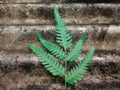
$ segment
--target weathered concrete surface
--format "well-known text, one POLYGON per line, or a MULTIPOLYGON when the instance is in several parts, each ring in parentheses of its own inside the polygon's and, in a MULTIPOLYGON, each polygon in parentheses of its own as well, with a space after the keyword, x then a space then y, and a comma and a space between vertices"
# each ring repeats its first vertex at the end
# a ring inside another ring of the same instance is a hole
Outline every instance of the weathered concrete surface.
MULTIPOLYGON (((9 89, 14 90, 64 90, 63 87, 64 89, 64 84, 63 79, 62 79, 58 77, 55 77, 51 76, 48 72, 47 76, 46 74, 43 74, 38 68, 37 73, 38 75, 32 75, 31 72, 29 73, 24 74, 24 73, 17 71, 19 72, 12 71, 14 72, 6 73, 1 73, 2 78, 0 78, 1 82, 0 81, 0 86, 1 90, 11 90, 9 89), (39 75, 40 74, 42 73, 42 74, 43 75, 39 75)), ((66 90, 120 90, 120 87, 119 76, 118 76, 114 74, 110 76, 104 75, 97 75, 93 76, 92 74, 88 74, 88 77, 85 77, 84 80, 81 81, 74 85, 68 86, 68 89, 66 90), (94 82, 94 80, 98 81, 99 82, 94 82), (108 79, 108 83, 107 81, 108 79), (92 85, 91 83, 92 81, 92 85)))
MULTIPOLYGON (((45 70, 43 66, 39 63, 35 55, 33 55, 30 51, 28 52, 11 52, 1 51, 0 54, 0 89, 3 90, 44 90, 63 90, 64 84, 64 79, 59 77, 55 77, 45 70)), ((103 52, 96 52, 93 58, 93 60, 87 74, 85 76, 83 80, 79 82, 74 85, 70 86, 68 86, 68 90, 108 90, 120 90, 120 54, 113 53, 107 52, 101 51, 103 52)), ((74 66, 74 64, 68 64, 68 67, 70 67, 74 66)), ((80 60, 83 56, 80 58, 79 58, 80 60)))
POLYGON ((61 2, 74 3, 119 3, 120 1, 118 0, 0 0, 0 3, 50 3, 61 2))
POLYGON ((52 3, 55 2, 53 3, 57 2, 61 2, 61 0, 0 0, 0 3, 52 3))
MULTIPOLYGON (((31 42, 32 43, 39 44, 34 34, 34 30, 32 29, 37 29, 42 35, 48 39, 53 42, 54 36, 53 29, 54 31, 54 26, 48 25, 40 26, 36 26, 32 25, 34 26, 0 26, 0 78, 0 90, 52 90, 63 90, 64 86, 64 79, 59 77, 55 77, 45 70, 43 66, 39 63, 37 57, 32 53, 28 50, 27 43, 31 42)), ((70 86, 68 86, 68 90, 120 90, 120 45, 119 47, 120 39, 120 26, 118 25, 80 25, 76 26, 68 26, 68 31, 73 35, 74 41, 78 40, 79 36, 81 35, 82 31, 87 30, 88 34, 87 39, 85 43, 84 50, 88 50, 90 48, 91 44, 95 44, 96 48, 96 51, 92 62, 87 74, 82 81, 79 82, 74 85, 70 86)), ((73 64, 69 64, 68 67, 70 68, 76 64, 74 62, 73 64)), ((81 60, 84 55, 82 55, 83 56, 78 59, 81 60)))
MULTIPOLYGON (((120 23, 120 4, 86 4, 58 4, 56 5, 60 8, 60 12, 63 18, 67 25, 68 24, 97 24, 106 23, 104 24, 112 23, 116 24, 120 23)), ((0 4, 0 22, 1 26, 3 24, 53 24, 54 22, 54 18, 53 11, 52 6, 53 8, 53 4, 0 4)))
MULTIPOLYGON (((59 77, 55 77, 45 70, 43 66, 39 63, 37 57, 32 53, 28 49, 27 44, 30 42, 39 45, 38 41, 34 34, 34 30, 32 29, 37 29, 43 36, 53 42, 55 37, 54 32, 54 25, 53 27, 54 22, 53 9, 52 10, 53 4, 41 4, 43 3, 56 2, 52 0, 38 0, 0 0, 0 3, 6 3, 4 4, 0 4, 0 90, 63 90, 64 86, 64 79, 59 77), (20 2, 22 4, 16 4, 20 2), (15 4, 8 4, 13 3, 15 4)), ((96 51, 92 62, 87 74, 82 81, 79 82, 72 86, 68 86, 68 90, 120 90, 120 24, 120 4, 57 4, 60 9, 60 13, 65 21, 66 24, 69 24, 68 31, 72 34, 73 38, 73 42, 75 43, 81 35, 82 31, 87 30, 88 34, 84 46, 83 53, 90 48, 91 45, 94 44, 96 48, 96 51), (80 26, 79 24, 84 24, 80 26), (88 25, 83 25, 85 24, 90 24, 88 25)), ((84 55, 82 53, 82 57, 79 57, 79 60, 74 63, 69 63, 68 66, 69 70, 73 66, 80 60, 81 60, 84 55)), ((77 1, 75 0, 68 0, 71 2, 77 1)), ((113 2, 119 2, 119 0, 113 2)), ((109 1, 114 1, 112 0, 106 0, 109 1)), ((81 0, 78 2, 83 1, 81 0)))
MULTIPOLYGON (((15 70, 8 73, 1 73, 0 78, 1 76, 0 81, 1 79, 0 86, 1 90, 11 90, 9 89, 14 90, 65 90, 63 89, 64 87, 64 83, 62 78, 56 77, 51 76, 49 73, 45 74, 46 73, 42 73, 41 69, 36 70, 37 75, 33 75, 32 72, 34 69, 28 73, 24 74, 24 72, 18 71, 15 72, 15 70)), ((118 75, 114 74, 106 75, 100 75, 86 74, 89 75, 85 77, 84 80, 83 80, 79 82, 74 85, 68 86, 68 89, 66 90, 120 90, 120 84, 119 80, 120 82, 119 73, 118 75), (92 85, 91 83, 92 81, 92 85), (98 82, 95 82, 96 81, 98 82)))
POLYGON ((92 3, 119 3, 120 1, 120 0, 66 0, 66 1, 74 3, 89 3, 87 4, 92 3))
MULTIPOLYGON (((85 29, 88 33, 84 46, 84 50, 88 50, 91 46, 93 43, 95 46, 97 51, 98 50, 104 50, 120 52, 120 26, 118 25, 80 25, 76 26, 68 26, 68 30, 71 34, 73 37, 73 42, 75 43, 79 38, 81 34, 85 29)), ((55 39, 54 32, 54 26, 46 25, 42 26, 0 26, 0 50, 5 50, 12 51, 17 50, 24 51, 22 50, 26 51, 28 50, 27 45, 29 43, 34 43, 38 45, 39 45, 39 42, 35 36, 34 33, 35 30, 34 29, 38 30, 45 38, 51 40, 49 41, 54 42, 54 37, 55 39)))
MULTIPOLYGON (((0 26, 0 78, 0 90, 63 90, 64 86, 64 79, 59 77, 55 77, 45 70, 43 66, 38 61, 37 57, 30 51, 28 49, 27 45, 29 42, 34 43, 38 45, 39 44, 34 34, 34 29, 38 30, 43 36, 53 42, 54 42, 54 26, 49 25, 39 26, 38 25, 34 26, 18 26, 14 25, 16 26, 0 26)), ((83 80, 73 85, 69 86, 67 90, 120 90, 120 29, 119 31, 120 27, 119 25, 79 25, 77 26, 73 25, 69 25, 67 29, 73 36, 73 41, 75 42, 80 36, 85 29, 88 33, 86 41, 85 40, 84 50, 88 50, 93 43, 96 47, 96 51, 94 56, 90 67, 87 74, 85 76, 83 80)), ((75 63, 70 63, 68 64, 68 68, 72 68, 76 63, 83 58, 84 54, 83 53, 75 63)))
MULTIPOLYGON (((38 60, 36 56, 29 50, 28 51, 24 52, 26 51, 1 51, 0 54, 0 63, 4 65, 16 65, 22 63, 31 63, 36 65, 37 63, 38 65, 38 60)), ((112 52, 108 51, 110 52, 106 51, 108 52, 104 51, 96 51, 94 56, 93 58, 93 62, 95 63, 102 64, 106 64, 110 62, 116 63, 116 67, 120 62, 120 55, 119 57, 120 53, 113 52, 111 51, 112 52)), ((83 58, 84 54, 82 54, 80 58, 79 56, 79 60, 81 60, 83 58)), ((84 51, 83 53, 85 53, 84 51)), ((78 62, 77 60, 76 62, 78 62)))

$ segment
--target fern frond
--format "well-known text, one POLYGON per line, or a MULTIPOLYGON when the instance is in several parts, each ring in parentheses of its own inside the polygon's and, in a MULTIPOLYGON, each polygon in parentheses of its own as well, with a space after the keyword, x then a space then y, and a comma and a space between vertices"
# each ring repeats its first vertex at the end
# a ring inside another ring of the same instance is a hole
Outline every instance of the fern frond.
POLYGON ((51 55, 47 53, 43 50, 36 46, 32 44, 29 44, 28 46, 33 52, 34 53, 36 54, 39 60, 49 72, 50 72, 54 75, 63 76, 65 75, 64 70, 65 70, 63 66, 55 60, 55 58, 51 55))
POLYGON ((83 41, 85 40, 86 34, 86 30, 81 36, 80 38, 73 49, 69 52, 66 58, 67 61, 70 62, 71 62, 77 59, 79 56, 81 52, 83 41))
POLYGON ((88 53, 86 55, 80 63, 77 63, 79 64, 75 66, 72 70, 68 72, 67 76, 67 80, 65 81, 69 84, 72 84, 78 81, 79 80, 81 80, 86 72, 87 72, 88 67, 94 52, 94 48, 95 50, 94 46, 92 46, 88 53))
POLYGON ((50 50, 50 54, 51 53, 55 56, 61 59, 63 59, 65 56, 65 54, 62 48, 61 48, 55 44, 52 43, 48 41, 44 38, 42 37, 40 33, 36 31, 35 33, 37 37, 41 43, 43 47, 45 47, 49 52, 50 50))
POLYGON ((70 47, 70 46, 72 42, 72 37, 68 32, 67 34, 67 30, 65 29, 67 29, 65 24, 60 15, 56 7, 54 5, 54 12, 56 24, 55 30, 56 36, 56 41, 60 46, 64 47, 65 50, 70 47))

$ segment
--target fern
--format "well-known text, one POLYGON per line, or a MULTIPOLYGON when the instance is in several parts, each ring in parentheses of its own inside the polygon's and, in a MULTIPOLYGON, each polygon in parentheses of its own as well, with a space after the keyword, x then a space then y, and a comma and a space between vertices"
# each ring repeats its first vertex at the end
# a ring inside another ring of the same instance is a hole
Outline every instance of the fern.
POLYGON ((83 43, 85 39, 87 33, 85 32, 81 35, 80 39, 76 42, 75 46, 69 51, 71 52, 67 52, 67 48, 68 50, 72 43, 72 36, 68 33, 66 29, 67 29, 65 24, 62 19, 56 7, 54 5, 54 12, 56 24, 55 29, 56 39, 56 43, 58 44, 51 43, 53 42, 47 41, 37 30, 35 33, 40 42, 44 48, 46 49, 44 50, 32 44, 27 45, 38 58, 41 63, 43 64, 46 69, 54 75, 56 75, 61 76, 65 78, 65 90, 66 90, 66 83, 71 84, 72 84, 78 81, 78 80, 82 80, 83 77, 87 71, 89 65, 95 49, 93 45, 91 48, 80 62, 74 67, 69 71, 67 71, 67 62, 72 62, 78 58, 81 53, 83 43), (65 64, 65 67, 63 67, 63 65, 57 61, 56 60, 60 59, 64 60, 65 64), (47 48, 47 51, 44 51, 46 50, 47 48))
POLYGON ((76 44, 74 48, 69 52, 66 59, 68 62, 72 62, 77 59, 79 55, 81 52, 83 41, 84 41, 86 36, 86 32, 84 32, 79 40, 76 44))
POLYGON ((55 56, 61 59, 65 57, 65 52, 64 54, 63 49, 56 45, 46 40, 41 36, 39 32, 36 31, 35 33, 37 37, 40 41, 43 46, 44 47, 49 51, 55 56))
POLYGON ((66 50, 68 48, 69 48, 72 42, 72 36, 68 33, 67 33, 66 29, 67 29, 65 24, 61 18, 61 16, 60 16, 58 11, 56 7, 54 5, 54 11, 55 17, 56 25, 55 29, 56 27, 55 31, 56 35, 56 42, 66 50))
POLYGON ((36 46, 32 44, 30 44, 28 45, 31 50, 36 54, 40 62, 44 65, 46 69, 52 73, 54 75, 64 76, 64 67, 55 60, 54 57, 44 51, 36 46))
POLYGON ((94 52, 94 46, 93 46, 83 59, 79 64, 78 62, 78 65, 73 68, 69 73, 68 71, 67 78, 67 83, 72 84, 75 82, 77 82, 77 80, 81 80, 86 72, 88 68, 89 64, 89 62, 90 62, 94 52))

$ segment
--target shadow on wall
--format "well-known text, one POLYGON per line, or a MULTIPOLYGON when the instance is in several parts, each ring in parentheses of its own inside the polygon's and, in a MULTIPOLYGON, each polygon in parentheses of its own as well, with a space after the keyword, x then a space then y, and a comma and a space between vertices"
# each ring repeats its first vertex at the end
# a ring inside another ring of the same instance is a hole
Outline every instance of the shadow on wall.
POLYGON ((65 0, 68 1, 70 3, 120 3, 120 0, 65 0))

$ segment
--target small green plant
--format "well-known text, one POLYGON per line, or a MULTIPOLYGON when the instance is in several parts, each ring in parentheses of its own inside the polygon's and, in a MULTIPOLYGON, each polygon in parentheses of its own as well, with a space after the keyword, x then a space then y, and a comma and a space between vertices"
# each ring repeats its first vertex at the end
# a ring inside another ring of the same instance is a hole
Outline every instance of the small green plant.
POLYGON ((80 38, 76 43, 72 49, 70 49, 70 47, 72 43, 72 36, 67 32, 65 23, 63 21, 59 13, 57 8, 54 5, 54 12, 56 24, 55 28, 56 40, 56 44, 53 43, 47 40, 37 31, 35 33, 42 46, 46 49, 45 50, 38 47, 33 44, 29 44, 28 47, 33 51, 31 52, 35 53, 39 60, 49 72, 50 72, 54 75, 58 75, 59 76, 64 77, 65 81, 65 90, 67 89, 67 84, 71 84, 75 83, 80 80, 82 80, 84 76, 87 71, 89 65, 94 52, 94 46, 91 47, 91 48, 80 62, 74 67, 69 71, 67 69, 67 64, 74 61, 80 56, 82 48, 82 46, 86 36, 86 31, 84 32, 83 33, 80 38), (58 60, 63 60, 65 63, 64 67, 58 60))

